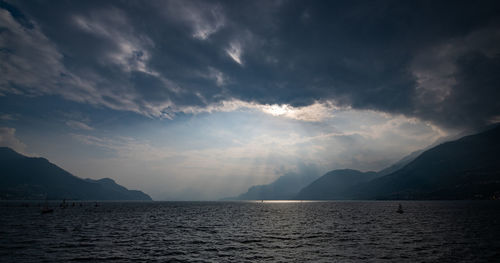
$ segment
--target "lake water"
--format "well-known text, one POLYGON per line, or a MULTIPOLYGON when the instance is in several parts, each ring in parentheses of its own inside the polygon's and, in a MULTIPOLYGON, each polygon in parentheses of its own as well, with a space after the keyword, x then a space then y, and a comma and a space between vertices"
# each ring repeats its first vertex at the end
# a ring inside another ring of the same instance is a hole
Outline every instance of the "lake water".
POLYGON ((350 202, 186 202, 100 203, 96 208, 92 202, 60 209, 57 203, 50 203, 56 210, 50 214, 41 214, 35 203, 0 202, 0 261, 11 262, 97 261, 220 262, 305 262, 309 261, 326 262, 486 262, 500 259, 500 202, 489 201, 433 202, 401 202, 405 211, 402 215, 395 212, 399 202, 350 202))

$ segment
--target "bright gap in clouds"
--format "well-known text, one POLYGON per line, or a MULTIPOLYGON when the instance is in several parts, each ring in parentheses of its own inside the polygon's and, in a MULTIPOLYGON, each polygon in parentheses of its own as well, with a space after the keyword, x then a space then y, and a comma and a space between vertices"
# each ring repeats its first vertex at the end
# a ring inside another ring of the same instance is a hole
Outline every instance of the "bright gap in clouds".
POLYGON ((252 185, 269 183, 287 172, 298 172, 303 166, 312 167, 321 173, 334 169, 349 168, 364 170, 378 170, 386 167, 410 152, 424 148, 446 133, 432 125, 415 119, 371 111, 333 108, 331 104, 317 103, 307 107, 293 107, 289 105, 266 105, 248 104, 242 107, 178 117, 175 121, 163 120, 153 120, 129 127, 118 127, 111 131, 112 136, 99 134, 94 131, 81 130, 72 134, 69 143, 73 146, 93 152, 112 153, 98 158, 86 157, 74 163, 73 158, 60 155, 56 159, 57 163, 83 177, 98 178, 102 173, 118 179, 125 185, 137 187, 149 193, 157 200, 198 200, 217 199, 242 193, 252 185))
POLYGON ((326 119, 333 117, 334 111, 340 109, 331 102, 316 102, 308 106, 296 107, 286 104, 262 104, 246 102, 234 99, 232 100, 223 101, 217 104, 212 105, 208 107, 181 107, 173 109, 173 114, 178 113, 196 114, 205 113, 228 112, 240 110, 252 110, 270 115, 305 121, 308 122, 320 122, 326 119))
POLYGON ((291 109, 289 105, 279 105, 275 104, 275 105, 264 106, 263 111, 270 114, 274 116, 279 116, 284 115, 288 113, 293 113, 294 111, 295 110, 291 109))

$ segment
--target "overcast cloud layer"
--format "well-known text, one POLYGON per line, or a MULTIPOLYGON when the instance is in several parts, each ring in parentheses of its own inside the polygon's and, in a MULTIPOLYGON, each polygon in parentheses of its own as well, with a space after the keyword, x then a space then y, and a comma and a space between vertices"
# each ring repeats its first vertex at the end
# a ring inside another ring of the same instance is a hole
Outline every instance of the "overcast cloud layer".
POLYGON ((499 6, 498 1, 361 1, 151 1, 144 3, 121 1, 50 1, 2 2, 0 12, 1 93, 6 95, 10 93, 32 95, 55 94, 71 100, 122 110, 132 111, 154 117, 173 117, 177 112, 202 110, 225 101, 240 101, 261 104, 288 104, 294 106, 305 106, 320 102, 332 102, 336 105, 416 116, 442 126, 465 127, 483 125, 498 117, 500 111, 499 96, 500 45, 499 6))

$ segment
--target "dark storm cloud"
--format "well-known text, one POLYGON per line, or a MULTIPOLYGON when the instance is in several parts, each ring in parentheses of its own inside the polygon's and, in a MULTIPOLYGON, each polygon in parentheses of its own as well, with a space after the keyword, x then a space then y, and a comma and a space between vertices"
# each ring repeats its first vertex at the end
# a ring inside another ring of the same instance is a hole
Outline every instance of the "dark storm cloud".
POLYGON ((500 114, 500 105, 499 101, 500 95, 500 55, 496 55, 492 57, 488 57, 479 52, 472 52, 459 57, 456 62, 457 68, 455 78, 457 83, 453 85, 449 96, 440 103, 439 107, 427 109, 422 107, 424 111, 421 115, 429 119, 432 119, 455 126, 468 125, 473 125, 478 126, 483 125, 500 114))
POLYGON ((140 3, 123 1, 39 2, 2 3, 1 47, 3 79, 0 88, 1 93, 48 93, 59 94, 66 98, 121 110, 129 110, 152 116, 169 115, 190 106, 203 107, 225 100, 236 99, 265 104, 281 103, 302 106, 328 100, 357 109, 371 109, 417 117, 450 127, 468 127, 482 125, 500 115, 498 103, 500 8, 496 1, 343 1, 164 1, 140 3), (25 65, 28 61, 43 70, 31 70, 25 65), (36 41, 36 49, 30 44, 24 41, 36 41), (19 79, 24 74, 30 81, 19 79))
POLYGON ((20 24, 25 27, 29 29, 31 29, 34 27, 33 25, 19 9, 12 5, 6 2, 0 1, 0 8, 1 8, 9 12, 14 19, 20 24))

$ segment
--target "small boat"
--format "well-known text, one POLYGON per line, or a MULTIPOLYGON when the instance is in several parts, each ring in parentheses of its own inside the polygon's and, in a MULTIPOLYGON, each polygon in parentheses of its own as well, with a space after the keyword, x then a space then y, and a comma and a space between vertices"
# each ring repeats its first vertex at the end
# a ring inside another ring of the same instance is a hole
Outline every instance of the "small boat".
POLYGON ((53 213, 54 210, 51 208, 42 208, 41 210, 41 214, 52 213, 53 213))
POLYGON ((53 213, 54 209, 48 207, 48 202, 46 201, 44 206, 43 206, 41 210, 41 214, 53 213))
POLYGON ((63 199, 63 201, 60 205, 61 209, 62 207, 63 209, 68 207, 68 204, 66 203, 66 199, 63 199))
POLYGON ((401 214, 404 213, 403 209, 401 204, 400 203, 396 212, 401 214))

